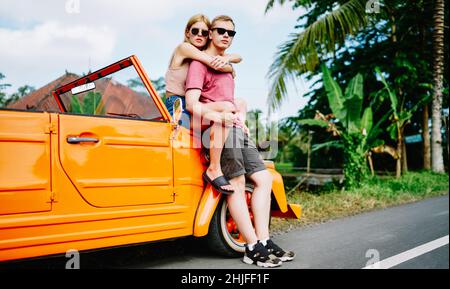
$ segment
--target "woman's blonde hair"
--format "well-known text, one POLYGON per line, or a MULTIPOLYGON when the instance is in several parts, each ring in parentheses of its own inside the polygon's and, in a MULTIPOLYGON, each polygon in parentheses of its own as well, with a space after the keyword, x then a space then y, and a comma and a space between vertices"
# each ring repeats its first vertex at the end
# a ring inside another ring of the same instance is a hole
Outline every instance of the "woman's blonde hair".
POLYGON ((211 23, 208 17, 202 14, 197 14, 193 16, 188 20, 184 33, 184 41, 187 42, 189 41, 187 37, 186 38, 186 33, 189 32, 192 26, 193 25, 198 22, 204 22, 207 26, 209 30, 211 27, 211 23))

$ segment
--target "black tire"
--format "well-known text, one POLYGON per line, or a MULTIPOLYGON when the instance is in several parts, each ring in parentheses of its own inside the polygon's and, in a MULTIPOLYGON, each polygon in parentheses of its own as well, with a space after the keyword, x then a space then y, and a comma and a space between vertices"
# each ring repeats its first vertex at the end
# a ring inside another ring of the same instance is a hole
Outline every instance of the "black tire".
POLYGON ((218 205, 210 223, 208 235, 205 237, 205 241, 210 250, 217 254, 227 257, 238 257, 242 256, 245 250, 244 243, 239 243, 234 240, 230 234, 227 229, 226 223, 226 219, 228 208, 226 198, 222 198, 218 205))

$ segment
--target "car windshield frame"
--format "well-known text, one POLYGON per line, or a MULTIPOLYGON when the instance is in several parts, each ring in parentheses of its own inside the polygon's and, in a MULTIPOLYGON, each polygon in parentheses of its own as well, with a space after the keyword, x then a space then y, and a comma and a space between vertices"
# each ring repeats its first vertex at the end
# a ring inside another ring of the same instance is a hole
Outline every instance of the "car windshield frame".
POLYGON ((68 111, 61 98, 62 95, 72 90, 73 88, 92 83, 100 79, 108 76, 126 68, 133 66, 141 80, 150 97, 159 111, 163 119, 162 121, 171 122, 172 118, 164 104, 151 83, 139 60, 134 54, 117 62, 91 73, 76 80, 61 86, 53 90, 52 94, 58 105, 62 113, 67 113, 68 111))

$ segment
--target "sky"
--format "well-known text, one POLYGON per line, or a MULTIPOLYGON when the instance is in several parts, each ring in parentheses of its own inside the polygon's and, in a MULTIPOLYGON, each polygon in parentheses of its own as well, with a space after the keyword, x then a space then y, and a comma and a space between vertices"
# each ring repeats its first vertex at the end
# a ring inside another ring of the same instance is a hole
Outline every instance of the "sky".
MULTIPOLYGON (((156 79, 164 75, 174 48, 183 41, 183 33, 187 20, 194 14, 203 13, 211 19, 218 15, 223 14, 231 16, 235 22, 237 33, 228 52, 240 54, 243 58, 242 62, 234 67, 237 73, 235 96, 244 98, 248 103, 248 109, 259 109, 265 113, 268 109, 267 98, 270 82, 267 75, 278 47, 287 40, 290 33, 295 32, 294 28, 301 13, 300 9, 293 11, 289 5, 277 6, 266 14, 264 12, 267 0, 146 0, 88 0, 1 0, 0 13, 0 72, 7 76, 2 81, 13 85, 6 92, 11 93, 24 84, 39 88, 59 77, 66 71, 81 74, 90 70, 94 71, 131 55, 137 55, 151 79, 156 79)), ((271 118, 278 119, 293 115, 307 103, 307 99, 302 96, 309 90, 309 83, 300 79, 288 86, 288 99, 271 118)))

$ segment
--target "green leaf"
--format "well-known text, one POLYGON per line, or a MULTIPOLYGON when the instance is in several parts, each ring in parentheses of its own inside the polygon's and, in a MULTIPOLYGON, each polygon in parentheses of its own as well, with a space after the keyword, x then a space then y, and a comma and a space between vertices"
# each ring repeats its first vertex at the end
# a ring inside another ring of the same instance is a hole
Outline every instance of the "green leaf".
POLYGON ((83 109, 85 114, 94 115, 96 114, 97 107, 98 107, 101 101, 101 94, 98 92, 93 92, 91 91, 84 97, 83 102, 83 109))
POLYGON ((378 120, 378 122, 374 125, 370 131, 368 131, 368 136, 366 142, 369 146, 373 147, 375 147, 370 144, 376 142, 378 137, 383 131, 380 127, 388 118, 391 115, 392 111, 393 110, 389 110, 386 114, 384 114, 382 118, 378 120))
POLYGON ((363 78, 362 74, 358 73, 356 76, 351 79, 346 89, 345 94, 346 99, 352 99, 356 98, 361 99, 363 98, 363 78))
POLYGON ((384 90, 386 90, 391 102, 391 107, 395 117, 398 117, 398 109, 397 111, 398 103, 398 99, 394 91, 391 90, 383 75, 378 67, 376 67, 375 70, 377 74, 384 86, 384 90))
POLYGON ((371 142, 369 149, 372 148, 382 145, 386 144, 385 143, 384 140, 380 139, 375 140, 372 144, 371 142))
POLYGON ((344 100, 341 89, 339 85, 332 77, 330 72, 328 68, 323 63, 322 67, 323 77, 323 82, 325 90, 326 90, 330 108, 337 119, 338 119, 342 122, 346 116, 346 112, 344 106, 344 100))
POLYGON ((324 148, 328 148, 332 147, 337 148, 344 148, 342 141, 338 140, 335 140, 331 141, 319 144, 316 144, 312 146, 312 150, 313 152, 324 148))
POLYGON ((392 140, 397 140, 398 135, 397 128, 397 123, 394 123, 392 124, 387 128, 389 135, 392 140))
POLYGON ((72 96, 71 103, 71 109, 70 111, 71 113, 84 114, 84 112, 81 104, 76 96, 72 96))
POLYGON ((373 116, 372 109, 369 107, 367 107, 364 112, 363 115, 361 122, 361 131, 363 131, 365 129, 367 135, 369 135, 373 125, 373 116))
POLYGON ((325 121, 320 119, 305 119, 303 120, 299 120, 298 123, 302 125, 315 126, 324 127, 324 128, 328 127, 328 122, 325 121))
POLYGON ((344 124, 348 129, 350 133, 354 133, 358 132, 360 128, 361 118, 362 105, 363 101, 363 77, 359 72, 356 76, 351 79, 346 89, 345 94, 345 101, 344 106, 347 113, 347 117, 344 124))

